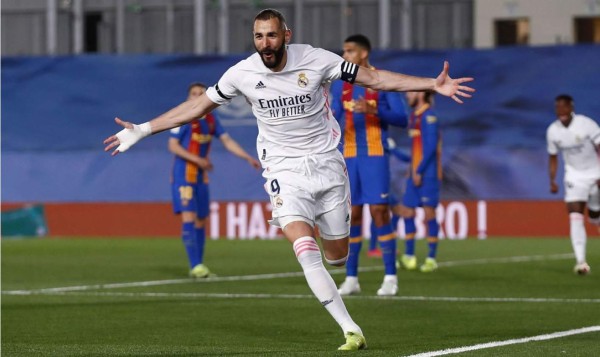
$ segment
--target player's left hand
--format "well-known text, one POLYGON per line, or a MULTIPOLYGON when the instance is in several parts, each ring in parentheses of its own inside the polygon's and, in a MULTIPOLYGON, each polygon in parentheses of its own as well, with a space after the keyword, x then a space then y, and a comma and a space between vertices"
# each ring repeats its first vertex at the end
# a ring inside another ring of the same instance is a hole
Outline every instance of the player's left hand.
POLYGON ((468 92, 475 92, 475 89, 468 86, 460 85, 463 83, 473 81, 473 78, 469 77, 465 77, 456 79, 452 79, 449 75, 449 63, 446 61, 444 61, 444 66, 442 71, 435 81, 434 90, 442 95, 450 97, 455 101, 461 104, 464 102, 458 97, 471 98, 472 97, 468 92))
POLYGON ((412 180, 413 178, 413 183, 415 187, 420 187, 422 183, 422 175, 415 172, 413 174, 412 180))
POLYGON ((248 162, 254 169, 258 169, 262 168, 261 164, 255 159, 254 158, 250 158, 249 160, 248 158, 248 162))

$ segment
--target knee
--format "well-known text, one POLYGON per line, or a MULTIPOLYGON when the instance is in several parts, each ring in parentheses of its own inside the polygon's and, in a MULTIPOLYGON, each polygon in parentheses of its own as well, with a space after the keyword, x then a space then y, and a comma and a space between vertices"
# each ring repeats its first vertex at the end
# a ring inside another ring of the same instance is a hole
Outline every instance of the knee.
POLYGON ((347 254, 341 258, 337 259, 330 259, 326 256, 325 255, 325 260, 328 264, 333 266, 340 267, 344 266, 348 258, 348 254, 347 254))
POLYGON ((330 249, 324 252, 324 258, 326 262, 330 265, 338 267, 344 266, 348 258, 349 252, 348 245, 339 247, 333 251, 330 249))
POLYGON ((402 205, 398 210, 400 214, 403 218, 414 218, 415 216, 415 209, 413 208, 407 207, 402 205))
POLYGON ((379 227, 389 223, 390 219, 389 210, 389 206, 387 205, 373 205, 371 209, 371 215, 375 225, 379 227))

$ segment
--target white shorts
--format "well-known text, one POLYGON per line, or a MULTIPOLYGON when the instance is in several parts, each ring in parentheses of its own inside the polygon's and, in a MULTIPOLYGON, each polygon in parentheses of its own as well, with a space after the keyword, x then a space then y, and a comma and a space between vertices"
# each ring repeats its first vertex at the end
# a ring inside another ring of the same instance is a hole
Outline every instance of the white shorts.
POLYGON ((586 202, 588 205, 588 209, 595 211, 600 211, 600 196, 597 184, 597 178, 569 178, 564 180, 565 194, 564 202, 586 202))
POLYGON ((304 157, 286 158, 279 157, 263 160, 263 176, 267 180, 264 187, 270 197, 272 208, 272 220, 268 223, 283 228, 293 221, 304 221, 313 227, 317 224, 322 238, 331 240, 344 238, 349 235, 350 223, 350 198, 349 183, 346 166, 342 155, 337 149, 326 153, 309 155, 304 157))

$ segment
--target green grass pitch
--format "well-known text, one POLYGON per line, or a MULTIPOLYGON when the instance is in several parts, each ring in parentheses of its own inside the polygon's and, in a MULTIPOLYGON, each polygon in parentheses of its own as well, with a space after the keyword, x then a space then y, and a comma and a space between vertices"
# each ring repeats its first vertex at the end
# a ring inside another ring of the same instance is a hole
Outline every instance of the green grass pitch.
MULTIPOLYGON (((184 248, 178 239, 2 239, 2 262, 1 351, 4 356, 213 356, 239 355, 260 356, 333 356, 348 355, 335 351, 343 341, 342 332, 309 290, 289 243, 285 241, 207 241, 205 262, 218 277, 200 281, 188 279, 184 248)), ((365 333, 370 348, 355 354, 363 356, 401 356, 536 336, 600 325, 600 239, 588 239, 588 260, 593 273, 585 277, 573 274, 574 261, 569 239, 492 239, 488 240, 442 241, 439 248, 440 269, 433 274, 399 271, 399 295, 393 299, 374 297, 383 277, 381 260, 362 256, 360 279, 363 294, 345 299, 349 312, 365 333)), ((600 331, 463 352, 462 356, 600 356, 600 331)), ((344 278, 343 270, 329 269, 338 285, 344 278)), ((420 240, 416 245, 420 259, 426 253, 426 243, 420 240)))

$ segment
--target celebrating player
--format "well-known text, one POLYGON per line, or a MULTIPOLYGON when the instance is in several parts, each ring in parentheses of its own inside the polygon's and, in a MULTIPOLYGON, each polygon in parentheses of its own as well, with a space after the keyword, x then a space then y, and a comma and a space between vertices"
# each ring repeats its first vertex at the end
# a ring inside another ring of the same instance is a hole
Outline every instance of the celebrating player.
POLYGON ((282 227, 285 236, 291 243, 311 290, 344 331, 346 341, 339 350, 358 350, 366 347, 366 341, 360 328, 351 318, 336 288, 335 283, 323 265, 321 252, 315 238, 315 224, 319 228, 325 259, 330 265, 343 266, 347 258, 350 215, 349 185, 343 157, 337 148, 341 129, 332 114, 327 101, 330 82, 340 79, 376 90, 401 91, 416 90, 435 91, 461 102, 460 97, 470 97, 474 89, 462 84, 473 78, 451 79, 448 74, 449 66, 447 62, 438 78, 423 78, 365 68, 346 61, 334 53, 307 45, 288 45, 292 34, 280 12, 268 8, 255 16, 253 34, 256 53, 227 70, 214 87, 210 87, 204 95, 183 103, 149 122, 138 125, 115 119, 124 129, 104 141, 106 151, 114 149, 113 156, 126 150, 146 136, 184 124, 202 116, 239 95, 245 96, 250 103, 258 124, 257 149, 266 181, 265 188, 270 196, 273 208, 271 224, 282 227))
MULTIPOLYGON (((396 295, 398 289, 396 271, 396 249, 397 237, 390 221, 390 210, 389 206, 390 182, 389 155, 386 150, 389 124, 405 127, 407 123, 407 116, 402 96, 397 92, 380 92, 343 82, 335 82, 331 90, 332 98, 331 107, 342 128, 342 150, 348 171, 350 185, 352 208, 349 242, 349 254, 346 266, 346 279, 340 286, 339 291, 342 296, 361 292, 358 277, 359 254, 362 246, 362 235, 363 205, 368 203, 376 234, 371 236, 372 243, 380 242, 385 271, 383 283, 376 293, 381 296, 396 295)), ((374 69, 369 63, 369 55, 371 48, 369 39, 363 35, 357 34, 347 38, 343 45, 343 58, 347 61, 366 68, 374 69)))
MULTIPOLYGON (((190 277, 203 278, 208 276, 210 272, 207 266, 203 264, 206 222, 209 212, 209 203, 208 172, 213 168, 208 156, 213 137, 219 138, 228 151, 245 160, 256 169, 260 168, 260 163, 248 154, 223 128, 215 113, 213 112, 180 127, 171 129, 168 145, 169 151, 175 155, 171 180, 172 191, 173 209, 176 214, 181 214, 182 222, 182 240, 186 249, 190 268, 190 277)), ((192 83, 188 89, 188 100, 192 100, 204 94, 206 86, 200 83, 192 83)))
POLYGON ((547 129, 547 150, 549 154, 549 165, 550 189, 553 194, 558 192, 556 177, 558 163, 557 152, 562 151, 565 175, 564 179, 565 195, 564 199, 569 213, 570 223, 570 237, 576 259, 575 272, 581 275, 587 275, 590 271, 590 267, 586 261, 586 249, 587 237, 584 222, 584 212, 587 203, 589 221, 596 226, 600 225, 600 196, 598 188, 600 181, 600 165, 597 152, 600 144, 600 128, 595 121, 585 116, 573 112, 574 106, 572 97, 563 93, 555 98, 555 110, 557 118, 547 129))

